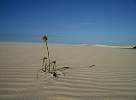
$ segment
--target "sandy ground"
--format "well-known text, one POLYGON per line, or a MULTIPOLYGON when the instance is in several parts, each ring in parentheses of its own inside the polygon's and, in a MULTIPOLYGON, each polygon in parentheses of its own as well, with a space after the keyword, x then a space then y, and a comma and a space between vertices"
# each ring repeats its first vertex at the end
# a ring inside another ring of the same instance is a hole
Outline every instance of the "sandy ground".
POLYGON ((42 62, 41 59, 45 53, 44 52, 43 44, 25 43, 0 43, 0 100, 136 100, 136 50, 132 49, 107 48, 106 47, 86 45, 65 45, 53 44, 49 45, 50 55, 51 53, 51 59, 57 61, 57 67, 63 67, 68 66, 70 68, 62 72, 65 74, 58 77, 60 78, 54 78, 46 74, 39 73, 40 77, 38 79, 36 78, 37 72, 41 67, 40 66, 42 62), (92 67, 88 67, 92 65, 96 65, 92 67))

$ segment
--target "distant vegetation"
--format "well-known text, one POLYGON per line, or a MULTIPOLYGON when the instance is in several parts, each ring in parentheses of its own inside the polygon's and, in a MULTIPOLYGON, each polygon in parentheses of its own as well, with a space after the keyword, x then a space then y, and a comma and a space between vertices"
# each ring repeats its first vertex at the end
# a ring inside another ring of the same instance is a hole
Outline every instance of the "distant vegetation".
POLYGON ((136 49, 136 46, 134 46, 133 49, 136 49))

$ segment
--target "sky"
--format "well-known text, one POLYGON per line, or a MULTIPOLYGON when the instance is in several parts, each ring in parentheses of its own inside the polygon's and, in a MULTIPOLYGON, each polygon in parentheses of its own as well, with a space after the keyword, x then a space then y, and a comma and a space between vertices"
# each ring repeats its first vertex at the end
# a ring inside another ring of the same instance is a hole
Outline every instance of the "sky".
POLYGON ((76 43, 99 44, 136 44, 136 0, 0 0, 0 41, 8 41, 31 42, 42 42, 41 38, 44 34, 48 34, 50 44, 51 43, 76 43))

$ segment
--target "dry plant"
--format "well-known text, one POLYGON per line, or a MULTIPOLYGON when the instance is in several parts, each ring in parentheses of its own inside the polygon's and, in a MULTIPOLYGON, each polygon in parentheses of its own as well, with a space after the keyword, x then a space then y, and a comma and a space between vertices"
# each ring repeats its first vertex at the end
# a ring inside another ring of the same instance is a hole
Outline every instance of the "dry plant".
POLYGON ((51 61, 50 56, 50 54, 48 46, 48 36, 46 35, 45 34, 42 38, 42 39, 45 43, 46 50, 44 51, 47 52, 47 56, 46 58, 44 54, 44 57, 42 59, 42 66, 41 64, 42 69, 38 70, 37 75, 37 79, 38 77, 38 72, 41 71, 39 72, 51 73, 54 77, 58 77, 56 71, 56 66, 57 68, 56 63, 56 61, 51 61))
POLYGON ((39 70, 41 72, 47 73, 50 73, 54 76, 52 77, 58 78, 59 73, 58 75, 57 70, 64 70, 70 68, 68 67, 64 67, 57 69, 56 61, 51 61, 50 56, 50 54, 48 46, 48 36, 46 35, 45 34, 42 38, 42 39, 45 43, 46 50, 44 51, 47 52, 47 57, 44 56, 42 59, 42 67, 41 65, 42 69, 38 70, 37 74, 37 78, 38 78, 38 74, 39 70))
MULTIPOLYGON (((50 55, 47 42, 48 41, 48 37, 49 36, 45 35, 44 34, 43 39, 45 42, 46 43, 47 55, 46 65, 45 66, 43 62, 43 64, 46 70, 45 71, 46 73, 47 67, 49 72, 50 72, 50 55)), ((46 52, 46 51, 45 50, 45 52, 46 52)))

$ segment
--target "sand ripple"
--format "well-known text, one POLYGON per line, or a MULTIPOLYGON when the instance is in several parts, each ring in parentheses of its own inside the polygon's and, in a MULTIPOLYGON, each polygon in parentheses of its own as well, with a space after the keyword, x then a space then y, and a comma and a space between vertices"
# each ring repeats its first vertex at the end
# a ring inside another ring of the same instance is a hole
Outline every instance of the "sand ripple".
MULTIPOLYGON (((54 46, 55 51, 57 51, 56 55, 56 59, 59 61, 60 65, 69 65, 71 68, 64 71, 65 75, 61 76, 57 79, 47 76, 43 74, 37 79, 36 74, 37 76, 37 71, 40 67, 40 64, 35 62, 38 58, 42 57, 39 54, 35 55, 37 51, 40 51, 38 46, 32 46, 33 50, 38 50, 33 53, 28 45, 26 50, 26 47, 16 46, 18 50, 14 51, 14 48, 6 46, 8 47, 3 47, 9 50, 8 48, 13 48, 12 52, 8 51, 10 55, 11 62, 10 62, 6 66, 6 62, 1 61, 0 70, 0 100, 136 100, 136 67, 134 66, 135 62, 134 62, 133 58, 136 53, 133 50, 132 52, 128 50, 126 51, 122 49, 118 51, 110 48, 106 49, 106 48, 100 49, 103 50, 102 54, 97 47, 79 46, 63 46, 54 46), (119 58, 117 57, 124 58, 124 64, 122 64, 123 61, 119 63, 114 63, 115 61, 118 62, 119 58), (111 55, 113 58, 109 58, 103 54, 105 52, 107 55, 111 55), (23 58, 18 55, 25 51, 23 58), (68 55, 64 52, 65 50, 60 51, 60 50, 66 48, 68 55), (26 58, 28 57, 35 58, 30 61, 26 58), (90 68, 92 61, 95 66, 90 68), (16 59, 11 59, 17 53, 16 57, 16 59), (65 55, 61 59, 61 53, 65 55), (84 54, 85 51, 88 54, 84 54), (72 52, 69 50, 73 50, 72 52), (76 51, 80 49, 80 51, 76 51), (113 55, 110 53, 114 53, 113 55), (73 53, 70 55, 68 54, 73 53)), ((0 53, 0 55, 6 55, 5 49, 0 53)), ((0 56, 0 59, 9 59, 5 57, 0 56)))
POLYGON ((29 99, 36 100, 42 100, 40 99, 46 100, 44 99, 53 100, 60 100, 58 99, 67 100, 80 100, 87 99, 85 100, 96 99, 101 99, 103 100, 108 99, 113 100, 117 99, 121 100, 135 100, 136 96, 136 76, 134 72, 117 72, 103 71, 105 72, 95 70, 95 68, 91 69, 89 67, 87 68, 82 67, 84 68, 75 69, 77 68, 72 68, 66 71, 66 75, 57 79, 50 78, 46 79, 41 78, 37 80, 36 77, 36 73, 37 69, 36 68, 32 66, 28 66, 27 68, 23 68, 16 66, 9 68, 9 66, 1 66, 0 69, 2 71, 0 74, 0 99, 3 100, 12 100, 16 99, 21 100, 31 100, 29 99))

